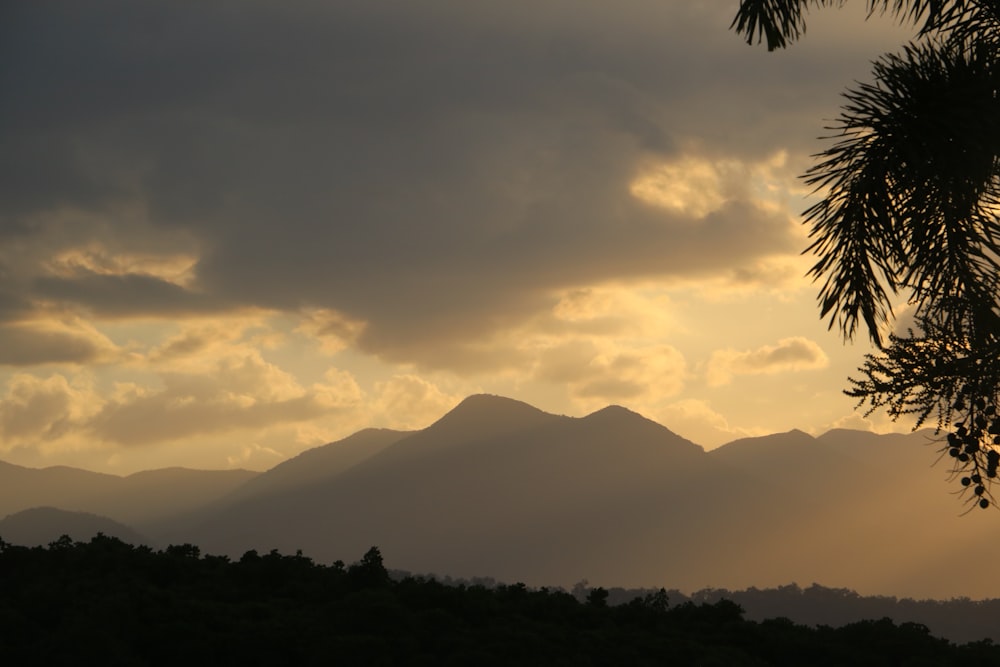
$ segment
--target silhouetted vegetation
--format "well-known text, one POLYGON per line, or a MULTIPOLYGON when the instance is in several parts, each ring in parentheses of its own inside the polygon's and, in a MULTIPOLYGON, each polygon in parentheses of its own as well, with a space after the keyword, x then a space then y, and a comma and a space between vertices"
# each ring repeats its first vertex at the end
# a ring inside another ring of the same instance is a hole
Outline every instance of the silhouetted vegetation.
MULTIPOLYGON (((809 274, 822 285, 819 295, 821 313, 849 339, 864 328, 880 351, 865 356, 861 379, 851 379, 847 393, 872 410, 885 408, 891 417, 913 416, 918 426, 929 419, 948 434, 942 445, 968 506, 987 508, 995 501, 989 489, 1000 467, 1000 362, 1000 218, 997 214, 1000 183, 1000 2, 991 0, 867 0, 870 13, 888 12, 918 28, 917 39, 907 44, 901 53, 884 55, 873 64, 874 83, 863 83, 845 92, 846 103, 828 138, 834 140, 804 177, 822 199, 804 212, 811 240, 808 250, 818 258, 809 274), (897 323, 893 307, 905 298, 916 324, 904 334, 890 331, 897 323)), ((765 40, 770 51, 802 37, 808 8, 836 4, 828 0, 742 0, 732 26, 750 42, 765 40)))
MULTIPOLYGON (((816 627, 824 625, 837 627, 867 619, 891 618, 898 622, 913 622, 926 626, 933 636, 945 638, 958 643, 978 642, 985 639, 1000 640, 1000 599, 973 600, 966 597, 943 600, 903 598, 881 595, 862 595, 847 588, 832 588, 814 584, 804 588, 793 583, 773 588, 760 589, 753 587, 742 590, 704 589, 687 594, 677 590, 662 591, 674 603, 713 604, 721 600, 731 600, 743 608, 747 619, 760 621, 777 617, 786 617, 797 623, 816 627)), ((608 590, 608 604, 624 604, 635 598, 660 593, 650 589, 625 589, 616 587, 608 590)), ((578 600, 585 600, 589 590, 584 582, 573 587, 573 594, 578 600)))
POLYGON ((687 665, 991 665, 1000 664, 1000 647, 984 642, 960 646, 932 637, 924 626, 881 619, 837 627, 812 628, 786 620, 747 621, 740 606, 728 600, 699 604, 689 601, 672 607, 666 591, 653 592, 620 605, 607 605, 608 591, 593 589, 583 603, 564 590, 530 589, 523 585, 446 585, 429 577, 390 578, 377 548, 370 549, 356 564, 321 565, 302 555, 248 552, 237 560, 203 554, 190 543, 157 551, 100 535, 85 543, 63 538, 46 547, 19 547, 0 542, 0 649, 6 664, 194 664, 285 665, 312 664, 391 665, 406 664, 687 665))

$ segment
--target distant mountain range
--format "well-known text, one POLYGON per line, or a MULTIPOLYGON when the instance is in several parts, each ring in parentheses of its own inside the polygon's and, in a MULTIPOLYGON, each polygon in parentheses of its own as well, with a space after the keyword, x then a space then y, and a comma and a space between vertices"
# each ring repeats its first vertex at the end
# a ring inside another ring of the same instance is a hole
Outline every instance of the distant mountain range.
POLYGON ((191 542, 207 552, 239 557, 245 550, 302 552, 318 561, 351 560, 377 544, 391 568, 459 577, 489 576, 504 581, 568 587, 585 578, 595 585, 681 589, 769 587, 794 582, 855 589, 861 593, 919 597, 1000 597, 1000 571, 988 565, 1000 537, 1000 519, 993 509, 960 516, 965 506, 948 494, 959 486, 945 483, 948 471, 928 433, 881 435, 836 429, 816 438, 799 431, 738 440, 710 452, 628 409, 612 406, 581 418, 553 415, 508 398, 479 395, 470 397, 426 429, 410 432, 371 429, 305 452, 265 472, 164 470, 119 477, 66 468, 29 469, 0 463, 0 516, 42 506, 106 516, 157 544, 191 542))
POLYGON ((152 546, 147 539, 127 526, 105 517, 83 512, 73 512, 47 507, 38 507, 14 513, 0 520, 0 535, 8 543, 20 545, 47 545, 57 541, 63 537, 75 535, 86 538, 100 533, 110 537, 115 537, 130 544, 152 546))

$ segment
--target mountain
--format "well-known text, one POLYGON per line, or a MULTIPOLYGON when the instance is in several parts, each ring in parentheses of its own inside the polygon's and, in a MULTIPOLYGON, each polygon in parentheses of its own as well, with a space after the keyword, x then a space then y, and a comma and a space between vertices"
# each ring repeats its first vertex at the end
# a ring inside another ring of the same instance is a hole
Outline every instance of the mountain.
POLYGON ((1000 595, 1000 577, 987 574, 980 568, 957 566, 967 554, 990 552, 1000 535, 995 510, 961 516, 966 508, 954 496, 957 486, 944 462, 937 465, 936 445, 929 432, 883 435, 839 429, 814 438, 798 431, 736 441, 708 453, 781 492, 785 502, 764 511, 757 521, 759 538, 745 545, 744 567, 755 573, 755 586, 815 582, 868 592, 920 597, 935 597, 1000 595))
POLYGON ((997 535, 995 516, 979 511, 965 518, 942 480, 948 471, 931 465, 935 457, 925 433, 885 436, 838 430, 817 438, 799 431, 736 441, 710 452, 622 406, 611 406, 582 418, 552 415, 513 399, 483 395, 470 397, 426 429, 403 435, 354 465, 321 479, 288 474, 281 489, 266 496, 246 495, 202 515, 179 538, 237 557, 248 549, 301 551, 321 561, 344 560, 377 544, 395 568, 468 577, 483 576, 538 585, 570 585, 583 578, 609 585, 663 585, 692 590, 709 587, 779 586, 794 581, 855 588, 865 592, 920 596, 1000 593, 1000 578, 979 568, 955 568, 963 554, 989 550, 997 535))
POLYGON ((838 429, 817 437, 798 431, 741 439, 708 452, 663 426, 623 407, 611 406, 581 418, 549 414, 517 400, 479 394, 468 398, 427 428, 412 433, 372 429, 308 451, 261 474, 238 471, 229 476, 178 470, 154 471, 122 478, 66 469, 31 470, 0 464, 0 499, 10 503, 18 488, 37 505, 58 505, 50 497, 69 503, 62 508, 104 514, 130 525, 162 544, 194 543, 207 552, 240 557, 246 550, 302 552, 321 562, 352 559, 377 544, 392 568, 460 577, 490 576, 503 581, 571 587, 582 578, 603 586, 736 589, 811 583, 897 597, 1000 597, 1000 571, 983 565, 1000 539, 995 509, 962 514, 966 506, 951 495, 961 488, 950 476, 947 459, 934 466, 940 445, 927 433, 881 435, 838 429))
POLYGON ((207 518, 185 538, 207 549, 237 556, 248 549, 293 551, 300 549, 323 562, 362 552, 375 543, 394 557, 394 567, 462 576, 486 575, 541 584, 570 583, 583 578, 627 576, 630 581, 658 579, 673 568, 681 571, 718 562, 726 553, 727 534, 740 531, 740 516, 725 499, 735 493, 767 495, 768 491, 752 481, 736 478, 716 487, 721 468, 701 448, 634 412, 614 406, 582 418, 551 415, 514 400, 491 396, 473 396, 427 428, 404 437, 325 484, 315 484, 237 503, 207 518), (706 521, 691 521, 691 501, 696 498, 697 512, 706 521))
POLYGON ((62 466, 56 466, 43 469, 28 468, 0 461, 0 516, 39 506, 70 507, 74 509, 83 509, 81 505, 103 495, 122 479, 117 476, 93 472, 62 466))
POLYGON ((376 454, 409 434, 411 432, 371 428, 365 429, 339 441, 307 450, 292 458, 249 480, 223 499, 227 503, 259 496, 264 496, 327 481, 376 454))
POLYGON ((102 516, 80 512, 70 512, 49 507, 39 507, 21 511, 10 515, 0 521, 0 538, 11 544, 33 547, 47 545, 65 535, 70 537, 73 541, 87 541, 98 533, 117 538, 130 544, 137 545, 149 544, 148 540, 127 526, 102 516))
POLYGON ((0 462, 0 515, 12 514, 35 507, 45 506, 106 516, 130 525, 196 510, 232 492, 259 474, 248 470, 209 471, 173 468, 141 472, 124 477, 61 466, 36 469, 0 462))

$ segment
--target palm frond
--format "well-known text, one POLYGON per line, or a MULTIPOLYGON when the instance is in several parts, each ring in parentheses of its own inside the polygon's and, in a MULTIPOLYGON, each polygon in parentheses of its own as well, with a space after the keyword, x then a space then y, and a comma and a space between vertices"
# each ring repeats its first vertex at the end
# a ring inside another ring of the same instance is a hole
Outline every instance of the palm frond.
POLYGON ((902 55, 887 55, 875 64, 876 84, 863 84, 845 94, 847 103, 836 127, 838 142, 818 156, 820 161, 806 174, 806 179, 824 198, 804 213, 813 241, 807 250, 819 256, 810 273, 816 279, 826 278, 819 294, 822 316, 830 315, 846 337, 852 337, 863 320, 873 341, 881 343, 880 330, 890 319, 889 293, 907 290, 913 300, 930 312, 938 307, 938 295, 967 296, 970 303, 978 303, 987 292, 984 286, 1000 271, 1000 233, 995 206, 1000 190, 1000 98, 1000 63, 994 51, 964 48, 951 41, 908 46, 902 55))

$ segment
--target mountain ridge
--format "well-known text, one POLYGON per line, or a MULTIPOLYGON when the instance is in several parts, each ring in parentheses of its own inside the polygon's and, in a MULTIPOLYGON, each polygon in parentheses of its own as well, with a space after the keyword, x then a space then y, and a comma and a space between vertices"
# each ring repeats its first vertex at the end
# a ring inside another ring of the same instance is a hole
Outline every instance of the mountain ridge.
MULTIPOLYGON (((582 578, 625 586, 665 585, 688 590, 782 585, 790 581, 814 581, 869 593, 935 597, 989 593, 1000 596, 1000 576, 989 570, 952 567, 967 554, 989 549, 999 532, 982 511, 959 520, 960 507, 943 483, 948 471, 935 467, 926 434, 884 436, 840 430, 815 438, 798 430, 737 441, 709 451, 629 409, 612 405, 581 418, 548 414, 521 401, 476 394, 426 428, 412 432, 367 430, 307 451, 234 486, 226 499, 222 493, 190 507, 183 520, 124 522, 161 543, 190 543, 237 558, 246 550, 295 552, 327 562, 378 545, 396 558, 395 568, 460 576, 486 576, 538 585, 569 585, 582 578)), ((194 485, 195 475, 173 470, 194 485)))
POLYGON ((59 539, 65 535, 76 541, 84 541, 99 533, 120 539, 134 545, 151 545, 150 541, 130 527, 107 517, 85 512, 75 512, 49 507, 34 507, 11 514, 0 520, 0 538, 11 544, 33 547, 46 545, 59 539))

